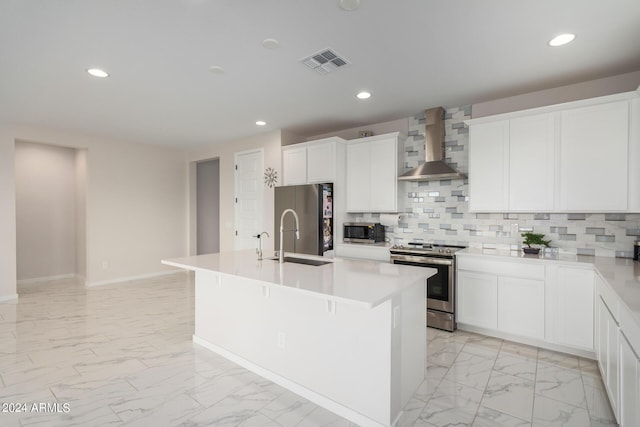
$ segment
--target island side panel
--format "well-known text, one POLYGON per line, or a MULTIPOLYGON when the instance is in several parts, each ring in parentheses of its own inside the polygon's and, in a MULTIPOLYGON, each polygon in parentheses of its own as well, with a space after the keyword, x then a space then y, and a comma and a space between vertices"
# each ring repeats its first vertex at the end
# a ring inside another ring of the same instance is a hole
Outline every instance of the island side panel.
POLYGON ((425 368, 427 344, 426 331, 426 278, 401 294, 400 332, 401 336, 400 364, 401 386, 400 394, 401 398, 401 408, 405 407, 408 402, 425 379, 426 372, 425 368))
MULTIPOLYGON (((306 295, 275 285, 234 277, 199 271, 196 276, 196 337, 304 387, 369 418, 379 425, 390 425, 397 417, 401 407, 398 401, 391 407, 392 393, 398 393, 399 384, 392 391, 392 300, 371 309, 339 302, 333 306, 327 299, 306 295)), ((399 377, 400 367, 396 365, 394 377, 399 377)), ((397 347, 395 360, 402 360, 397 347)), ((401 338, 400 329, 394 333, 401 338)))

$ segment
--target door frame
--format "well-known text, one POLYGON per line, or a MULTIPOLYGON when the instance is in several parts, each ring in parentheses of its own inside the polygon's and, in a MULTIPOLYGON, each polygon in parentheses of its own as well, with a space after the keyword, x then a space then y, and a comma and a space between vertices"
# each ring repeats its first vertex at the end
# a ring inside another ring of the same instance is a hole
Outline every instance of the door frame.
MULTIPOLYGON (((260 153, 260 165, 259 169, 262 173, 264 169, 264 148, 257 148, 235 152, 234 153, 234 197, 236 201, 234 203, 234 249, 237 250, 241 248, 239 236, 237 235, 238 213, 238 206, 237 202, 238 192, 238 182, 239 182, 237 169, 238 159, 241 156, 256 153, 260 153)), ((261 226, 260 229, 264 229, 264 189, 261 185, 261 191, 258 190, 260 211, 262 211, 260 222, 261 226)))

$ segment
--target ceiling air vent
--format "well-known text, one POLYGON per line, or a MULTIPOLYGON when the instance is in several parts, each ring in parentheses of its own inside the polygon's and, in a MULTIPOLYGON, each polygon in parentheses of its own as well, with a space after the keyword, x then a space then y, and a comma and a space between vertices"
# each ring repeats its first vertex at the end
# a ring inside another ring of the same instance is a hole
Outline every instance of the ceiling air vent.
POLYGON ((301 62, 311 69, 321 74, 326 74, 335 70, 348 64, 348 62, 333 51, 328 48, 317 53, 302 59, 301 62))

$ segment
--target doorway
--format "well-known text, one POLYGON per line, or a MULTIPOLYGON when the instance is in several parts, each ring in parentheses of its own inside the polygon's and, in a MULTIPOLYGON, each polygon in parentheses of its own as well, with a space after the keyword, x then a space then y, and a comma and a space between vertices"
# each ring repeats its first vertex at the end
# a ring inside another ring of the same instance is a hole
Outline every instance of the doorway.
POLYGON ((84 281, 87 275, 86 260, 86 196, 87 152, 84 150, 16 140, 15 149, 16 224, 17 276, 18 284, 76 277, 84 281))
POLYGON ((219 204, 220 198, 220 175, 219 158, 196 163, 196 255, 220 252, 220 208, 219 204))
POLYGON ((235 249, 238 250, 256 247, 256 240, 255 236, 263 231, 263 189, 262 180, 264 151, 261 149, 235 153, 235 249))

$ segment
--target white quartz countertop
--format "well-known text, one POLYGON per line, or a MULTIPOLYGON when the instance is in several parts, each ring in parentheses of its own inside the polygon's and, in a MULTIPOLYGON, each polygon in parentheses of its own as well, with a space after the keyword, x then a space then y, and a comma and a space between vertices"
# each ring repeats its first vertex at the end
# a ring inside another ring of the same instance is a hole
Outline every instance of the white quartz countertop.
POLYGON ((436 273, 436 269, 399 265, 374 261, 336 258, 332 259, 315 256, 285 253, 284 255, 332 262, 321 266, 313 266, 288 262, 281 264, 276 260, 269 259, 257 260, 254 249, 224 252, 211 254, 164 260, 163 264, 195 271, 208 271, 226 275, 236 276, 269 284, 286 287, 293 290, 315 296, 364 306, 371 309, 418 283, 422 283, 436 273))
POLYGON ((629 259, 566 254, 540 255, 527 255, 519 251, 504 251, 492 249, 484 249, 468 248, 457 252, 455 256, 490 256, 505 259, 518 260, 539 263, 546 263, 551 262, 569 264, 573 266, 582 265, 586 268, 594 267, 597 273, 607 282, 620 298, 621 302, 626 305, 640 328, 640 262, 629 259))
MULTIPOLYGON (((545 263, 552 262, 576 264, 577 263, 586 264, 593 264, 595 256, 589 256, 570 254, 561 254, 557 253, 553 254, 543 254, 535 255, 525 254, 521 251, 516 251, 493 249, 467 248, 456 252, 456 256, 487 256, 515 260, 524 260, 536 263, 545 263)), ((589 265, 584 266, 588 269, 589 265)), ((597 257, 601 258, 605 257, 597 257)))

